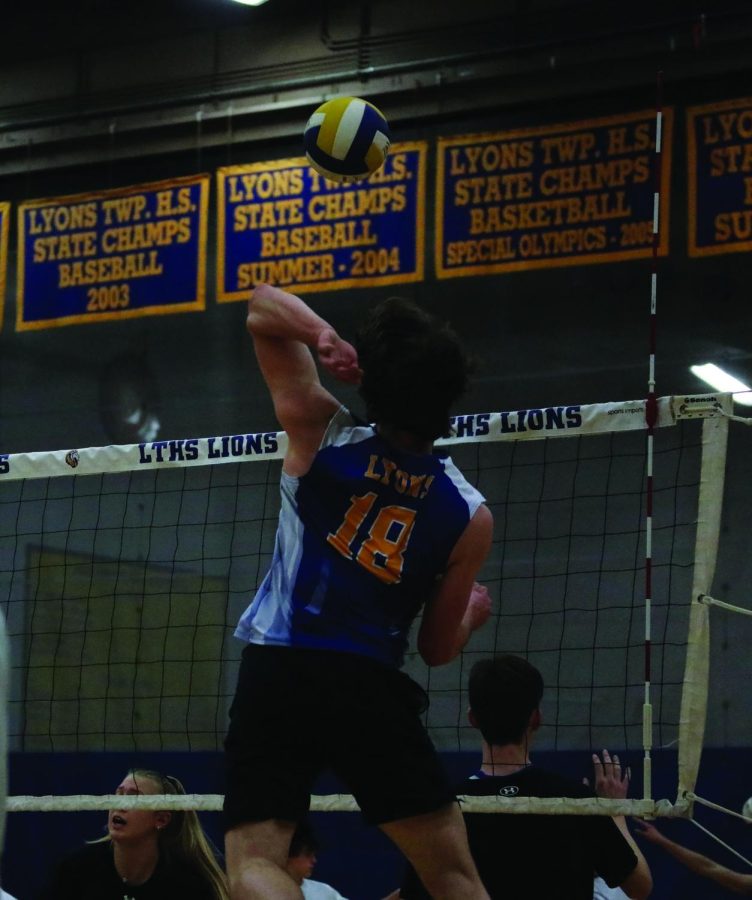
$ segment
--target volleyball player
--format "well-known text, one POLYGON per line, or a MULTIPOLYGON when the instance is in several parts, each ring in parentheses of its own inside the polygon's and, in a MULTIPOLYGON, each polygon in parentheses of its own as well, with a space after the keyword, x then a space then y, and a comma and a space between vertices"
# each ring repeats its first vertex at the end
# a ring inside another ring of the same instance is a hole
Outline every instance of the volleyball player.
MULTIPOLYGON (((595 875, 601 875, 610 887, 620 886, 628 897, 644 900, 652 893, 652 879, 648 865, 627 828, 624 817, 469 813, 465 814, 471 850, 492 900, 523 897, 527 900, 593 900, 595 875)), ((461 794, 482 796, 529 797, 578 797, 593 796, 587 787, 574 780, 539 768, 530 761, 530 749, 541 722, 540 703, 544 687, 541 673, 525 659, 508 653, 476 661, 469 676, 470 722, 482 735, 482 761, 478 772, 460 786, 461 794)), ((601 795, 614 794, 607 783, 624 785, 620 766, 604 751, 603 761, 594 756, 597 790, 601 795)), ((426 893, 412 871, 408 871, 399 896, 404 900, 424 900, 426 893)))
POLYGON ((409 858, 433 897, 443 900, 479 900, 487 897, 470 856, 462 817, 435 751, 420 720, 426 696, 400 669, 411 623, 423 608, 417 648, 430 666, 452 660, 491 613, 488 592, 474 580, 491 544, 492 518, 482 498, 448 459, 433 452, 433 440, 450 432, 450 406, 465 392, 469 366, 455 333, 409 302, 389 299, 372 311, 353 346, 295 295, 261 284, 250 299, 247 323, 261 370, 288 442, 281 478, 282 506, 271 567, 235 632, 246 641, 226 744, 226 857, 233 898, 301 898, 300 889, 285 871, 295 823, 307 813, 313 780, 324 767, 335 770, 353 792, 367 822, 378 825, 409 858), (314 355, 323 368, 340 381, 358 385, 371 425, 359 422, 321 385, 314 355))

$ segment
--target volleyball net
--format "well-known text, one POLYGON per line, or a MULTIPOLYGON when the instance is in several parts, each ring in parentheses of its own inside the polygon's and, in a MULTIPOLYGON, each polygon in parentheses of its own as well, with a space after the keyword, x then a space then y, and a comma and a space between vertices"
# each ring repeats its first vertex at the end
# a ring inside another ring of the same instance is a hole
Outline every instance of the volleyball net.
MULTIPOLYGON (((524 801, 532 811, 675 814, 693 789, 702 747, 708 674, 707 597, 711 596, 720 518, 731 398, 727 395, 660 397, 654 447, 651 596, 646 596, 646 497, 645 400, 456 416, 453 437, 442 442, 465 474, 484 494, 496 520, 493 548, 481 575, 493 598, 493 617, 451 664, 429 670, 411 648, 404 669, 428 690, 427 728, 440 751, 476 751, 479 737, 466 721, 466 677, 475 660, 499 652, 522 654, 541 670, 546 687, 538 749, 591 751, 602 747, 635 752, 642 761, 643 798, 624 801, 524 801), (652 747, 679 746, 678 803, 652 798, 650 765, 652 747)), ((7 742, 10 750, 24 753, 220 751, 242 650, 232 631, 271 560, 278 508, 278 484, 285 434, 259 433, 0 456, 0 595, 11 650, 7 742)), ((8 810, 110 808, 112 797, 8 797, 8 810)), ((120 805, 218 809, 220 796, 117 798, 120 805)), ((351 797, 314 797, 312 809, 355 809, 351 797)), ((521 810, 521 800, 497 802, 521 810)))

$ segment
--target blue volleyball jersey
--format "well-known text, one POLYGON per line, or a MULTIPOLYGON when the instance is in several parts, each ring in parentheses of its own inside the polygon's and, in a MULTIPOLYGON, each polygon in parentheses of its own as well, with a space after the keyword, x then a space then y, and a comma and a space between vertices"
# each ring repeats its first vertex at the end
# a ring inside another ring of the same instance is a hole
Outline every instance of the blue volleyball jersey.
POLYGON ((302 478, 281 474, 281 510, 271 566, 254 599, 240 619, 235 635, 249 643, 325 649, 360 654, 397 667, 402 664, 410 627, 444 570, 452 550, 484 497, 466 481, 449 457, 400 451, 382 439, 373 427, 359 424, 343 406, 332 419, 310 470, 302 478))

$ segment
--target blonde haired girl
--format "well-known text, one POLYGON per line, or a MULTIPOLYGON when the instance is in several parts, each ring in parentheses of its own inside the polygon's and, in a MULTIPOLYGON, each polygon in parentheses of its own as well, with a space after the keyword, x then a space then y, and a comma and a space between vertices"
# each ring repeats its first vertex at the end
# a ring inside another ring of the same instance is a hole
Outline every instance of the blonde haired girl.
MULTIPOLYGON (((108 816, 107 835, 65 859, 60 865, 43 897, 58 900, 162 900, 170 896, 182 900, 229 900, 226 878, 194 811, 139 810, 111 810, 108 816)), ((161 794, 186 794, 179 779, 146 769, 131 769, 116 790, 118 795, 161 794)))

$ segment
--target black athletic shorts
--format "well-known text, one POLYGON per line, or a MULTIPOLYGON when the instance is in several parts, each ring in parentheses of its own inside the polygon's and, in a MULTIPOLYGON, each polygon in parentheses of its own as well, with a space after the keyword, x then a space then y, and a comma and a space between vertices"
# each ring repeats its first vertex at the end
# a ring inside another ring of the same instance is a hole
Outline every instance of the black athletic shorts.
POLYGON ((249 645, 244 650, 225 744, 226 778, 224 811, 226 830, 243 823, 273 819, 297 821, 306 815, 315 778, 326 769, 336 773, 354 796, 367 822, 377 824, 435 811, 456 798, 420 716, 428 703, 424 691, 405 674, 358 655, 319 650, 249 645))

